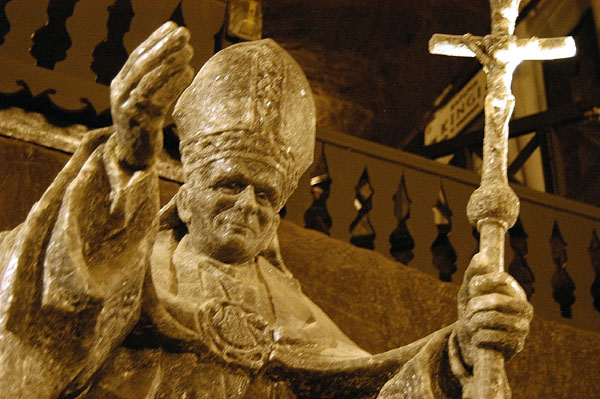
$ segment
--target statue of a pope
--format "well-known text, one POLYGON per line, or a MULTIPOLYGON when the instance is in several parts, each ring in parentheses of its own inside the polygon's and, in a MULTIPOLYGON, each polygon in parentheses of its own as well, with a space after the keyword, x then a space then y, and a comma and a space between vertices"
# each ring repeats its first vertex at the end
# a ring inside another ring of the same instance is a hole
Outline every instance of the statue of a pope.
POLYGON ((0 396, 4 398, 119 398, 144 399, 173 398, 458 398, 464 385, 470 383, 473 348, 484 347, 501 351, 507 360, 522 348, 533 312, 520 286, 506 273, 489 273, 485 257, 477 255, 458 295, 459 318, 456 323, 407 346, 372 356, 358 347, 303 292, 280 258, 277 239, 278 213, 312 160, 315 136, 315 109, 309 84, 297 63, 272 39, 229 46, 209 60, 191 83, 189 32, 168 22, 136 49, 110 87, 114 126, 91 132, 21 225, 0 235, 0 396), (179 131, 185 183, 171 202, 159 212, 158 180, 155 163, 162 146, 162 127, 167 109, 178 98, 173 115, 179 131))

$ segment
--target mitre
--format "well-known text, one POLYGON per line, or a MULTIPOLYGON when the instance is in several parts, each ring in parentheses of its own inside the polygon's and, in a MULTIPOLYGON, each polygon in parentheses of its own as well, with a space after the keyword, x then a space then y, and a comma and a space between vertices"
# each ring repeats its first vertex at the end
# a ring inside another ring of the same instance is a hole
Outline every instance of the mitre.
POLYGON ((284 198, 288 197, 295 187, 299 178, 312 162, 315 137, 315 108, 309 84, 303 72, 291 55, 271 39, 235 44, 219 52, 208 61, 198 73, 192 83, 183 93, 176 104, 173 115, 178 127, 183 167, 186 178, 195 170, 220 159, 258 162, 280 173, 289 187, 284 188, 284 198))

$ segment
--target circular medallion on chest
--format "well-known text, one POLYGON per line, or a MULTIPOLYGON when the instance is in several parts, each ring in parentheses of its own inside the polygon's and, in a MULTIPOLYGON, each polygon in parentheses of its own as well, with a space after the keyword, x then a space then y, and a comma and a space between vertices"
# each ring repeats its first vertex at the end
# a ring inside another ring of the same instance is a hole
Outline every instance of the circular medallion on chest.
POLYGON ((260 367, 267 358, 273 344, 272 329, 267 321, 256 313, 240 304, 233 303, 228 300, 211 299, 205 305, 205 311, 203 315, 203 327, 208 337, 215 346, 223 355, 225 360, 229 360, 253 367, 260 367))

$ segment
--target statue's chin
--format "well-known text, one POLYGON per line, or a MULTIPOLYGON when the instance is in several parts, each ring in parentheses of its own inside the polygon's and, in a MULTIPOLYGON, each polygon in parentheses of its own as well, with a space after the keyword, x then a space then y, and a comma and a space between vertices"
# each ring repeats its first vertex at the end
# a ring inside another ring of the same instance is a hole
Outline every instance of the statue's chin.
POLYGON ((236 264, 248 262, 257 256, 259 251, 254 249, 257 248, 255 235, 250 229, 231 229, 223 238, 221 244, 218 248, 214 248, 213 255, 219 261, 232 264, 236 264))

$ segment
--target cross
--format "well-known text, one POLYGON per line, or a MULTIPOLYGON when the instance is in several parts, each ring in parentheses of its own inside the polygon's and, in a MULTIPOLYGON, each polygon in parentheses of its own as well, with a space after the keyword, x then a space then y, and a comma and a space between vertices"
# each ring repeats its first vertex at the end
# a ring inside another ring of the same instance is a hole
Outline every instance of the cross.
MULTIPOLYGON (((514 70, 523 60, 545 60, 569 57, 575 55, 575 44, 571 37, 540 39, 536 38, 520 39, 514 35, 515 24, 519 11, 519 0, 490 0, 491 18, 491 34, 481 37, 468 34, 461 36, 435 34, 429 41, 429 53, 452 56, 475 57, 482 63, 486 75, 488 92, 484 104, 485 120, 482 174, 480 187, 473 193, 467 206, 467 215, 470 222, 480 230, 480 252, 484 252, 495 271, 504 271, 504 245, 505 233, 516 221, 519 211, 519 199, 508 184, 507 173, 508 125, 514 107, 515 99, 511 92, 511 83, 514 70)), ((463 388, 463 398, 492 399, 510 399, 510 389, 506 378, 503 355, 496 350, 480 348, 475 358, 473 368, 473 383, 463 388)))

